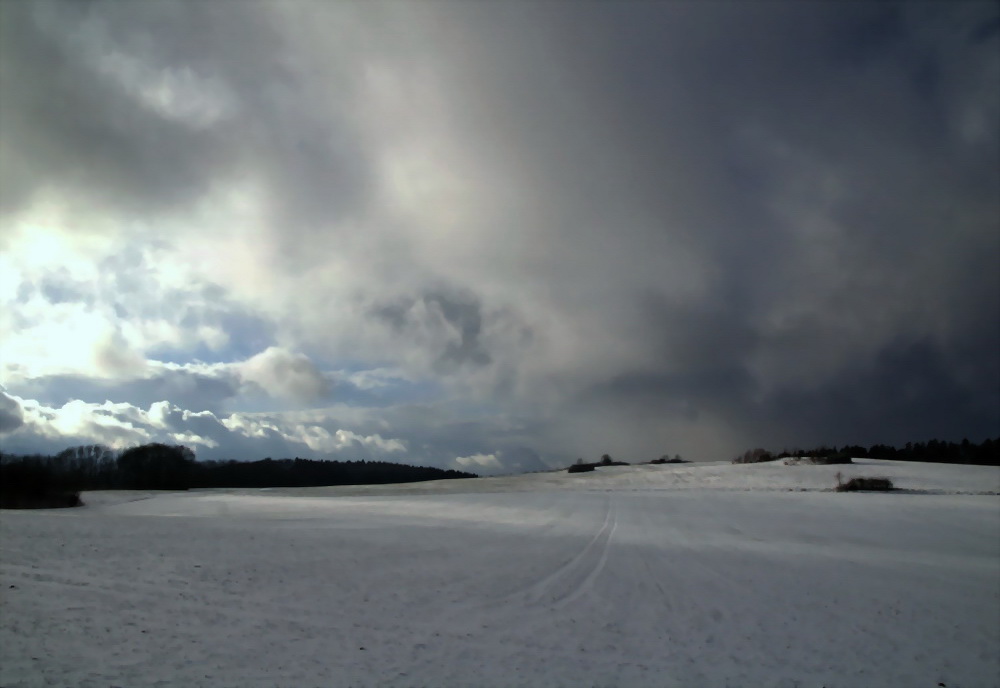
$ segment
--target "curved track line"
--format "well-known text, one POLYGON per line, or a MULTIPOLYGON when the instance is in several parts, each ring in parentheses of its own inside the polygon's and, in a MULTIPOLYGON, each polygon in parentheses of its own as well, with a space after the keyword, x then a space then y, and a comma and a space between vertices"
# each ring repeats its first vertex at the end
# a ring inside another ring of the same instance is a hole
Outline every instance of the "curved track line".
POLYGON ((606 502, 606 513, 603 523, 595 535, 581 551, 567 562, 519 594, 510 597, 523 597, 530 604, 547 603, 560 606, 570 603, 591 587, 594 581, 606 564, 609 554, 609 543, 617 527, 617 516, 610 493, 606 502))
POLYGON ((561 607, 571 603, 577 599, 592 587, 594 582, 605 567, 610 553, 610 543, 617 528, 617 513, 612 505, 610 512, 611 516, 610 527, 605 526, 605 536, 601 539, 599 559, 570 593, 555 600, 555 606, 561 607))

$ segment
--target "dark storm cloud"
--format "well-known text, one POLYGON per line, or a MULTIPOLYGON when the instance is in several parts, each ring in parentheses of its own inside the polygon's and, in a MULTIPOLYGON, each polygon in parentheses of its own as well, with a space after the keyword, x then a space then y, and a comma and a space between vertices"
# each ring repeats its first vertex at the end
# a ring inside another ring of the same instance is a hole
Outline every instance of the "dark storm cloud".
MULTIPOLYGON (((188 326, 221 325, 249 356, 285 335, 338 360, 400 363, 416 379, 440 379, 451 396, 421 427, 416 409, 384 408, 381 415, 416 452, 475 456, 533 446, 547 456, 598 447, 653 458, 689 424, 733 454, 747 444, 916 440, 927 434, 984 436, 998 432, 1000 285, 1000 36, 996 3, 409 3, 100 3, 14 3, 2 14, 1 210, 23 209, 41 192, 61 191, 73 206, 154 217, 175 213, 226 180, 248 177, 265 217, 257 241, 280 314, 301 306, 280 334, 247 311, 233 323, 221 315, 161 310, 188 326), (471 421, 465 407, 490 409, 471 421)), ((135 388, 135 404, 166 397, 184 408, 210 408, 181 391, 135 388)), ((52 279, 36 286, 52 303, 85 298, 82 286, 52 279)), ((116 266, 122 291, 144 291, 152 277, 116 266)), ((226 389, 191 393, 226 399, 226 389)))
POLYGON ((447 321, 459 331, 459 338, 457 342, 449 342, 440 359, 444 365, 460 365, 466 362, 479 365, 485 365, 491 362, 489 354, 485 351, 479 338, 482 327, 482 317, 479 304, 474 301, 465 302, 451 299, 441 294, 432 294, 427 297, 431 303, 436 303, 447 321))
POLYGON ((10 397, 4 390, 0 389, 0 434, 11 432, 21 427, 24 422, 22 410, 17 400, 10 397))
POLYGON ((441 291, 431 291, 415 299, 397 299, 393 302, 375 307, 373 313, 388 324, 399 337, 413 336, 415 332, 430 332, 431 338, 442 343, 443 349, 436 353, 435 368, 440 373, 452 372, 461 365, 483 366, 491 363, 491 358, 480 338, 483 327, 483 316, 478 299, 468 294, 451 294, 441 291))
MULTIPOLYGON (((798 390, 785 390, 770 401, 768 413, 784 418, 789 429, 786 442, 802 446, 809 442, 843 443, 849 437, 862 444, 887 443, 900 445, 919 439, 939 437, 981 439, 995 436, 1000 422, 1000 407, 996 392, 1000 379, 994 362, 992 369, 982 369, 983 382, 975 385, 964 384, 954 373, 954 366, 938 346, 928 341, 891 344, 878 353, 874 361, 866 362, 816 392, 808 394, 798 390), (922 426, 915 432, 914 419, 920 419, 922 426)), ((995 357, 995 349, 979 352, 976 360, 988 362, 995 357)))
POLYGON ((248 5, 237 10, 220 3, 161 2, 150 4, 49 2, 13 4, 4 11, 0 59, 6 78, 0 114, 5 143, 2 169, 3 209, 14 210, 29 202, 36 191, 57 186, 72 193, 82 209, 119 208, 137 214, 178 212, 204 194, 220 176, 244 170, 264 173, 271 192, 269 199, 275 222, 296 224, 301 231, 313 231, 322 218, 324 225, 365 205, 367 163, 358 143, 363 139, 347 118, 328 105, 350 100, 351 75, 338 72, 335 64, 295 64, 298 36, 280 34, 275 7, 248 5), (198 97, 212 99, 198 111, 198 97))
POLYGON ((203 132, 192 131, 177 123, 153 116, 109 77, 99 74, 95 59, 126 38, 121 31, 114 31, 97 15, 98 5, 78 3, 13 3, 6 8, 0 26, 0 63, 4 72, 4 94, 0 115, 5 141, 2 170, 3 210, 15 210, 32 200, 34 193, 51 185, 74 190, 85 206, 123 205, 139 211, 156 211, 188 199, 210 180, 218 167, 209 163, 220 153, 219 141, 203 132))
MULTIPOLYGON (((591 4, 563 29, 571 46, 579 36, 602 55, 588 61, 587 88, 617 96, 606 101, 620 115, 614 127, 638 165, 636 202, 647 202, 686 229, 666 231, 689 238, 710 264, 713 278, 706 299, 671 304, 669 299, 647 312, 647 327, 635 330, 655 347, 641 365, 622 360, 622 369, 588 389, 584 396, 658 409, 701 409, 742 435, 774 443, 806 426, 810 435, 842 442, 883 422, 893 438, 936 431, 953 436, 960 426, 980 437, 997 433, 997 351, 993 346, 1000 301, 997 272, 1000 177, 994 89, 978 92, 996 76, 997 43, 970 45, 964 28, 977 22, 936 5, 927 16, 904 6, 746 5, 724 13, 677 11, 673 5, 645 5, 633 14, 591 4), (794 405, 770 399, 775 382, 757 370, 763 356, 777 369, 786 356, 790 369, 807 368, 802 375, 777 374, 778 398, 796 397, 794 405), (606 41, 582 15, 589 11, 604 18, 628 41, 606 41), (899 403, 894 385, 909 378, 921 381, 920 399, 899 403), (977 379, 958 372, 970 355, 983 375, 977 379), (961 111, 989 125, 963 131, 961 111), (686 179, 667 184, 680 159, 686 179), (863 393, 875 394, 859 405, 846 390, 863 393), (815 408, 809 422, 793 408, 815 408), (715 50, 693 47, 704 38, 715 50), (624 100, 636 107, 617 109, 624 100)), ((995 15, 996 7, 979 6, 980 14, 995 15)))
POLYGON ((985 19, 969 31, 969 40, 974 43, 980 43, 988 41, 1000 32, 1000 16, 985 19))

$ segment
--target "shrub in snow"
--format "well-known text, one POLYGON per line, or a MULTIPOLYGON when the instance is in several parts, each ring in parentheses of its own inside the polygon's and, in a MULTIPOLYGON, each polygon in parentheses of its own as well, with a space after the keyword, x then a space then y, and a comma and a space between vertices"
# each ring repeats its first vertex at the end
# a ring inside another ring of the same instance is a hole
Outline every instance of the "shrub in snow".
POLYGON ((888 478, 878 477, 869 477, 871 478, 858 477, 852 478, 845 483, 841 481, 841 476, 838 472, 838 484, 835 490, 840 492, 849 491, 891 491, 894 487, 892 482, 888 478))
POLYGON ((827 465, 852 464, 853 460, 850 456, 840 455, 831 455, 827 456, 817 456, 811 458, 810 462, 816 465, 827 465))
POLYGON ((618 461, 613 460, 607 453, 601 457, 600 461, 593 463, 584 463, 582 458, 578 460, 576 464, 572 465, 568 468, 568 472, 572 473, 593 471, 596 467, 617 466, 625 466, 630 465, 626 462, 618 461))
POLYGON ((798 457, 790 457, 784 461, 784 465, 798 465, 802 464, 825 465, 853 464, 853 460, 847 456, 832 455, 830 456, 798 457))
POLYGON ((737 464, 756 463, 774 461, 779 458, 763 448, 758 448, 748 451, 732 460, 732 464, 737 464))
POLYGON ((648 463, 653 464, 676 464, 689 463, 689 461, 682 459, 678 454, 674 458, 670 458, 669 455, 665 455, 657 459, 652 460, 648 463))

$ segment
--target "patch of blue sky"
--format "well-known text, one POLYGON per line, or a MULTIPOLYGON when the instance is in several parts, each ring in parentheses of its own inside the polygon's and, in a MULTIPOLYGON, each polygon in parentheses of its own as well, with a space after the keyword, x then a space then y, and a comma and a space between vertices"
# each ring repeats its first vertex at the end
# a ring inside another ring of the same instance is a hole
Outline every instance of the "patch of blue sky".
POLYGON ((276 343, 274 323, 248 312, 227 311, 220 313, 210 321, 200 321, 195 318, 185 318, 181 324, 193 330, 202 325, 216 328, 224 332, 227 338, 225 346, 214 348, 204 341, 199 341, 195 346, 181 347, 163 345, 150 349, 146 354, 151 358, 167 363, 182 365, 190 363, 232 363, 242 361, 260 353, 276 343))

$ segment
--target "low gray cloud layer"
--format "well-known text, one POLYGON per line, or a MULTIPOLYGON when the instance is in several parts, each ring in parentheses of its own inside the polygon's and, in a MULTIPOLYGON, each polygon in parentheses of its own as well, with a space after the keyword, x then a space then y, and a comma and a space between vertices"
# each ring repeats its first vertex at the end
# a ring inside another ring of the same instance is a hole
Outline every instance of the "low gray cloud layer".
POLYGON ((9 345, 3 381, 11 395, 59 406, 97 388, 141 409, 163 399, 193 413, 298 412, 345 406, 320 424, 328 432, 397 438, 424 461, 489 465, 532 451, 551 461, 610 452, 635 460, 677 451, 696 458, 726 458, 749 446, 977 438, 1000 433, 1000 38, 996 3, 584 3, 12 3, 0 17, 0 240, 19 276, 6 285, 7 328, 24 335, 9 345), (77 359, 52 349, 30 361, 29 340, 85 322, 93 352, 77 359), (241 364, 240 377, 210 375, 181 389, 158 362, 183 365, 241 364), (365 389, 342 381, 376 370, 396 370, 393 384, 365 389), (64 273, 36 247, 39 226, 57 237, 64 273))
POLYGON ((22 411, 19 402, 0 390, 0 434, 9 433, 21 427, 24 423, 22 411))

